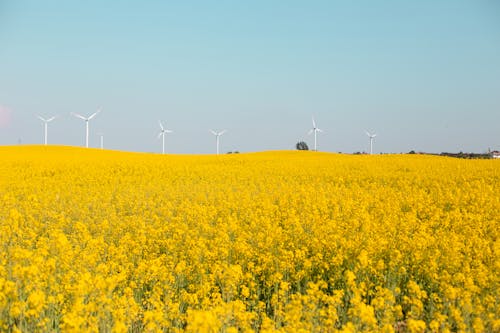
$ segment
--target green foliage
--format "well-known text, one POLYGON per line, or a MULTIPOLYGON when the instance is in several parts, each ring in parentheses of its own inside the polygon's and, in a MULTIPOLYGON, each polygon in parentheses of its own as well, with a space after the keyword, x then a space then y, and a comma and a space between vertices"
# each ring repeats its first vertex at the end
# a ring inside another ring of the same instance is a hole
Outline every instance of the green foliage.
POLYGON ((299 150, 309 150, 309 148, 307 144, 303 141, 301 141, 296 144, 296 149, 299 150))

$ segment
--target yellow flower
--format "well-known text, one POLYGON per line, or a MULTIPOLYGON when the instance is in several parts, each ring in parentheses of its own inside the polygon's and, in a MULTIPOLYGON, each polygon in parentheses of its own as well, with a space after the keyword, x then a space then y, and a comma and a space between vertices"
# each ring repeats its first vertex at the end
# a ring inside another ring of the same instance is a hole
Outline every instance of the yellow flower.
POLYGON ((408 319, 407 324, 407 326, 408 332, 413 333, 418 333, 425 332, 426 326, 425 322, 421 320, 408 319))
POLYGON ((500 231, 497 215, 500 210, 499 161, 471 161, 420 155, 357 156, 311 152, 271 152, 217 156, 165 156, 62 147, 0 147, 0 313, 0 331, 164 331, 319 332, 466 331, 500 331, 499 308, 500 231))

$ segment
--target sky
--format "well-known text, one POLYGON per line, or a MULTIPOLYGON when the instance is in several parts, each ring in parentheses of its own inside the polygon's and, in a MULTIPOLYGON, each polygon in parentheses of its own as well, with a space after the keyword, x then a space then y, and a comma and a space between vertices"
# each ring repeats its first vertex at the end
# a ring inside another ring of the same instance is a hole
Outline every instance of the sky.
POLYGON ((161 152, 158 120, 174 131, 166 137, 166 152, 178 154, 207 154, 215 152, 215 138, 208 130, 227 130, 220 140, 221 152, 234 151, 245 152, 292 149, 299 140, 314 145, 313 135, 308 135, 312 116, 324 132, 318 134, 318 150, 349 153, 370 150, 365 130, 377 133, 374 143, 374 153, 398 153, 412 150, 431 152, 485 152, 488 148, 500 150, 500 0, 423 0, 419 1, 373 0, 314 0, 194 1, 0 0, 0 145, 43 144, 43 124, 36 116, 58 116, 48 127, 49 144, 81 146, 85 144, 85 123, 69 113, 89 115, 101 107, 103 111, 90 122, 90 146, 99 147, 99 133, 104 134, 104 148, 140 152, 161 152))

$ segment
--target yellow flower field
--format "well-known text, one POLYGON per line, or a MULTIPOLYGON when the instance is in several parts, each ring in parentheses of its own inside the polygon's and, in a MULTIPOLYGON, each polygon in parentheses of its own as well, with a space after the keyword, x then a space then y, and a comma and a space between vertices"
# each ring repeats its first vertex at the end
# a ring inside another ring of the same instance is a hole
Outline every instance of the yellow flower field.
POLYGON ((116 332, 162 331, 217 332, 425 332, 500 332, 500 160, 465 160, 428 156, 403 155, 359 156, 295 151, 211 156, 175 156, 116 152, 66 147, 0 147, 0 331, 47 332, 55 331, 116 332))

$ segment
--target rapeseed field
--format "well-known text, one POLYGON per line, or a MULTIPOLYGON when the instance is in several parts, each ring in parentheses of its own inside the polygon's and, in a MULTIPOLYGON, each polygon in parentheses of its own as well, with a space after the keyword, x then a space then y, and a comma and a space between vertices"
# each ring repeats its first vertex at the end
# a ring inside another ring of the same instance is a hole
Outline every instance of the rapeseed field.
POLYGON ((179 156, 127 153, 65 147, 18 146, 0 148, 0 331, 15 332, 352 332, 500 332, 500 160, 463 160, 430 156, 402 155, 364 156, 291 151, 211 156, 179 156))

